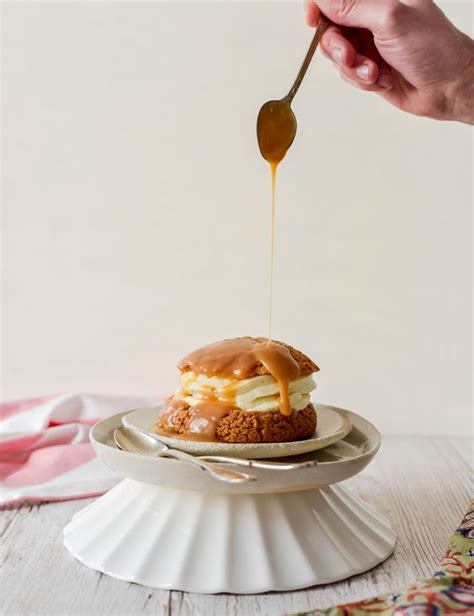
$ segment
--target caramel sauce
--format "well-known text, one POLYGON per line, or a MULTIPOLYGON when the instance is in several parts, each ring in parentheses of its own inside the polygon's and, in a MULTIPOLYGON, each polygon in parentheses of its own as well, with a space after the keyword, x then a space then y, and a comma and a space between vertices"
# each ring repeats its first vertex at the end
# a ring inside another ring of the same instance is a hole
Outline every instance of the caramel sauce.
POLYGON ((183 401, 178 398, 172 397, 165 400, 165 406, 162 410, 160 414, 160 422, 164 430, 169 430, 174 432, 175 419, 179 411, 186 409, 188 405, 183 401))
MULTIPOLYGON (((216 387, 207 383, 203 383, 199 384, 200 396, 206 400, 213 401, 222 400, 236 404, 235 395, 235 383, 230 383, 219 390, 219 398, 216 394, 216 387)), ((187 397, 192 397, 194 394, 185 387, 180 389, 176 396, 180 398, 187 397)), ((189 387, 190 382, 192 383, 197 380, 199 374, 195 373, 194 378, 186 380, 186 386, 189 387)))
POLYGON ((272 317, 273 295, 273 281, 274 259, 275 229, 276 205, 275 206, 276 174, 278 162, 270 162, 271 173, 272 207, 271 230, 271 239, 270 262, 270 273, 269 296, 269 333, 268 337, 269 343, 272 339, 272 317))
POLYGON ((197 437, 203 440, 208 440, 216 437, 216 431, 219 420, 230 410, 235 407, 231 403, 216 400, 214 401, 209 400, 190 407, 190 419, 189 423, 190 429, 188 434, 192 437, 197 437))
POLYGON ((273 100, 266 103, 260 110, 257 120, 257 137, 259 148, 263 157, 270 163, 280 163, 285 156, 295 137, 297 125, 296 118, 290 106, 291 101, 287 98, 279 100, 273 100))
POLYGON ((222 401, 222 399, 226 401, 231 402, 235 405, 236 403, 236 389, 235 384, 232 383, 227 386, 221 390, 220 394, 220 398, 222 401))
POLYGON ((272 314, 273 292, 274 249, 275 239, 276 196, 276 176, 278 165, 282 161, 293 141, 296 133, 296 119, 291 109, 289 100, 284 99, 267 102, 261 109, 257 120, 257 139, 262 156, 269 162, 271 171, 272 201, 271 236, 270 263, 269 316, 269 342, 272 338, 272 314))
POLYGON ((244 379, 254 375, 259 364, 262 363, 278 384, 280 397, 279 404, 280 411, 283 415, 290 416, 292 411, 288 393, 289 382, 297 377, 300 371, 298 365, 287 348, 273 341, 266 340, 258 341, 249 337, 226 340, 211 344, 192 352, 183 359, 177 367, 182 371, 190 371, 208 376, 218 376, 228 378, 244 379))
POLYGON ((289 397, 289 382, 297 377, 300 372, 299 366, 293 358, 286 347, 279 345, 274 342, 261 343, 255 351, 256 357, 262 363, 277 382, 279 389, 279 409, 282 415, 289 416, 292 414, 292 410, 289 397))
POLYGON ((220 419, 230 410, 235 408, 234 403, 219 400, 211 397, 193 406, 189 406, 183 401, 177 398, 171 398, 166 401, 166 405, 160 415, 161 426, 157 429, 157 433, 167 436, 189 440, 202 441, 217 441, 216 434, 217 425, 220 419), (180 435, 174 430, 174 425, 177 412, 184 409, 189 409, 189 430, 184 434, 180 435))
POLYGON ((197 433, 193 433, 187 432, 183 434, 179 434, 175 431, 171 429, 166 429, 159 427, 155 427, 155 432, 160 435, 171 438, 181 440, 193 441, 204 442, 223 442, 215 436, 208 436, 201 434, 197 433))

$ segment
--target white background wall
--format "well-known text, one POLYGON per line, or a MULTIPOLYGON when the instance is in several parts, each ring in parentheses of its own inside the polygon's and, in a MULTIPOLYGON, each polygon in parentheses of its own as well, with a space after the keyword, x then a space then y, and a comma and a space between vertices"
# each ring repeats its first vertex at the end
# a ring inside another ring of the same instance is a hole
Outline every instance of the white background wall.
MULTIPOLYGON (((176 388, 176 364, 182 355, 198 345, 229 336, 266 334, 270 219, 270 174, 258 151, 255 136, 256 113, 263 101, 286 94, 311 38, 299 3, 20 2, 3 4, 4 154, 3 399, 73 391, 156 394, 176 388)), ((274 335, 308 352, 321 366, 317 399, 362 412, 386 432, 465 433, 471 429, 471 195, 472 134, 467 126, 408 117, 370 94, 357 91, 340 81, 332 66, 319 55, 313 63, 294 105, 300 132, 279 174, 274 317, 274 335)), ((472 15, 470 2, 451 2, 442 6, 460 28, 469 31, 472 15)))

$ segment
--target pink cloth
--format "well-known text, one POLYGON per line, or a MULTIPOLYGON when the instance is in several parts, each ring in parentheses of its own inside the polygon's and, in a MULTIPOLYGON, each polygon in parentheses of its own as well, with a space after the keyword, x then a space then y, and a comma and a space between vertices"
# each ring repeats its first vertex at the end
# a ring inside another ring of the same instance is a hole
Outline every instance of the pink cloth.
POLYGON ((44 398, 40 398, 0 404, 0 507, 16 506, 29 502, 55 501, 86 497, 101 494, 114 486, 119 478, 97 460, 89 440, 90 427, 96 422, 113 414, 155 404, 159 401, 141 397, 131 397, 78 394, 44 398))

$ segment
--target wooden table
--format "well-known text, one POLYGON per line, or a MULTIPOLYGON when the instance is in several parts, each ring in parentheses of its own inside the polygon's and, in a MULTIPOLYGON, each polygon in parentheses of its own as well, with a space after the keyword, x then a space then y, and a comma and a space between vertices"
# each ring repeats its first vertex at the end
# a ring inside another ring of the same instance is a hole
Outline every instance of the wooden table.
POLYGON ((391 436, 384 439, 381 451, 363 474, 345 483, 356 493, 374 505, 390 519, 398 535, 398 541, 394 554, 386 562, 365 574, 341 582, 300 591, 246 596, 225 595, 209 596, 157 590, 119 581, 88 569, 74 560, 62 546, 62 529, 74 513, 88 504, 91 499, 0 511, 0 614, 5 615, 54 615, 132 614, 225 616, 230 615, 273 615, 307 610, 366 597, 396 588, 423 576, 430 576, 443 553, 450 535, 468 508, 472 483, 472 441, 468 438, 411 437, 391 436))

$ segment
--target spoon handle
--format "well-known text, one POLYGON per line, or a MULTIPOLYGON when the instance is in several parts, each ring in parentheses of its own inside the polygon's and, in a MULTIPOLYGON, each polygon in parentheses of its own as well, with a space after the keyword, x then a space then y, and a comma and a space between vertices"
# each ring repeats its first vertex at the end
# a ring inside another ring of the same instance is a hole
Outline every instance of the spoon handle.
POLYGON ((210 462, 176 449, 167 449, 162 455, 180 460, 201 468, 209 472, 216 479, 230 483, 241 483, 257 479, 254 476, 224 468, 210 462))
POLYGON ((303 462, 279 462, 232 457, 228 456, 222 456, 210 455, 208 456, 200 456, 199 459, 211 462, 219 462, 232 464, 241 466, 257 468, 269 470, 290 470, 313 467, 317 464, 317 460, 311 460, 303 462))
POLYGON ((319 23, 309 48, 299 71, 294 83, 289 92, 286 98, 291 103, 299 88, 318 45, 324 33, 330 24, 330 22, 321 13, 320 15, 319 23))

